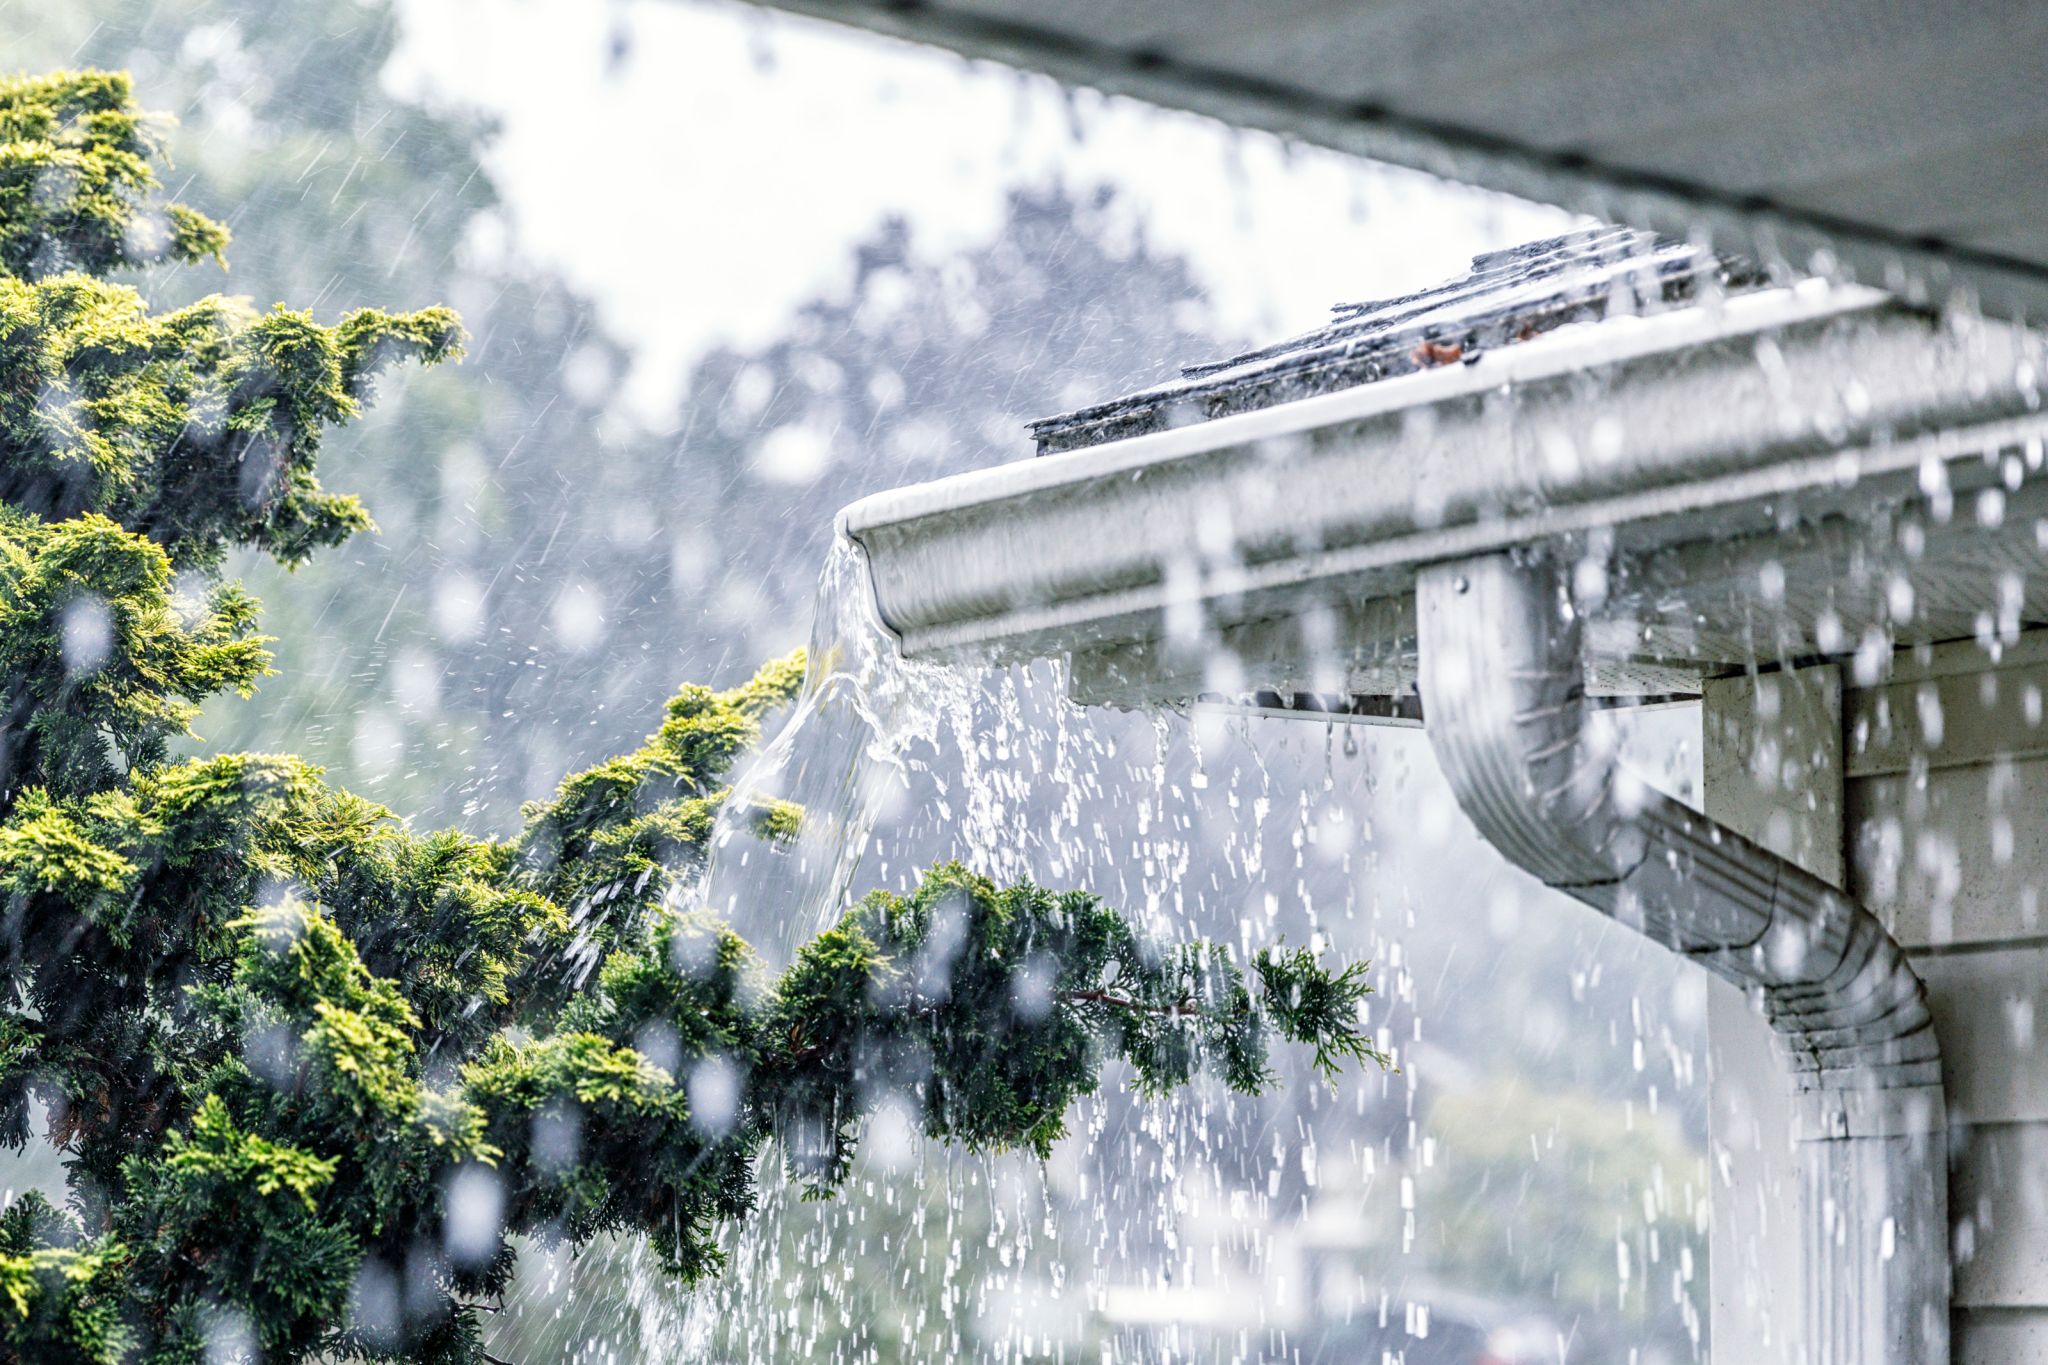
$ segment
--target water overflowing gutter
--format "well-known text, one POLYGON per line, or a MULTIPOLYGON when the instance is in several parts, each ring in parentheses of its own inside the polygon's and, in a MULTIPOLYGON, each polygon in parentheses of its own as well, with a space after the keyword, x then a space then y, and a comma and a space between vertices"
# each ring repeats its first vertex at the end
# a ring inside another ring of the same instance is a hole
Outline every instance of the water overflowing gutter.
POLYGON ((1625 776, 1587 739, 1588 683, 1607 670, 1683 653, 1696 678, 1758 666, 1760 618, 1773 662, 1979 634, 2048 621, 2048 555, 2042 339, 2008 323, 1936 318, 1864 289, 1769 289, 1662 314, 1570 326, 1464 363, 883 494, 843 510, 839 528, 865 547, 879 613, 912 658, 1067 656, 1089 700, 1148 702, 1199 696, 1201 652, 1242 648, 1249 685, 1285 701, 1325 635, 1342 633, 1372 692, 1412 699, 1466 813, 1509 860, 1744 988, 1773 1026, 1796 1091, 1806 1226, 1804 1297, 1809 1365, 1943 1365, 1949 1357, 1945 1115, 1939 1056, 1921 984, 1871 913, 1807 872, 1625 776), (2020 596, 1989 611, 1987 581, 2014 583, 2020 596))
POLYGON ((1190 608, 1211 624, 1290 617, 1310 594, 1328 604, 1407 603, 1420 564, 1610 527, 1623 554, 1700 537, 1700 516, 1719 516, 1722 535, 1773 530, 1772 506, 1796 497, 1813 519, 1919 491, 1929 467, 1966 488, 1982 451, 2023 441, 2039 427, 2040 340, 2008 324, 1946 325, 1866 289, 1801 287, 1734 296, 1717 305, 1566 328, 1462 365, 874 495, 842 510, 838 526, 869 552, 878 609, 910 658, 1021 657, 1155 646, 1190 608))
POLYGON ((1421 691, 1430 741, 1462 808, 1488 842, 1527 872, 1746 990, 1770 1022, 1795 1087, 1797 1158, 1804 1201, 1803 1296, 1808 1358, 1818 1365, 1945 1365, 1950 1356, 1946 1113, 1938 1046, 1923 987, 1899 946, 1869 911, 1802 868, 1627 776, 1588 729, 1581 630, 1564 573, 1553 558, 1493 555, 1425 568, 1417 583, 1421 691))

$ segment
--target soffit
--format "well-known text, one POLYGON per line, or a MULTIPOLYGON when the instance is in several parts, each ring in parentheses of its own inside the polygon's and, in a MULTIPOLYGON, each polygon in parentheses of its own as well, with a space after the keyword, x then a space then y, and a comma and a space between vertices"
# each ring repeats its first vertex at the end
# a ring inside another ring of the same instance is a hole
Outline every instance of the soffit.
POLYGON ((1706 235, 1714 246, 1805 271, 1824 250, 1859 281, 1940 298, 1963 286, 1995 312, 2040 317, 2048 303, 2048 7, 2012 1, 1931 5, 1885 0, 1681 0, 1554 0, 1540 5, 1487 0, 1054 0, 760 0, 771 4, 1047 73, 1063 81, 1199 112, 1659 231, 1706 235))

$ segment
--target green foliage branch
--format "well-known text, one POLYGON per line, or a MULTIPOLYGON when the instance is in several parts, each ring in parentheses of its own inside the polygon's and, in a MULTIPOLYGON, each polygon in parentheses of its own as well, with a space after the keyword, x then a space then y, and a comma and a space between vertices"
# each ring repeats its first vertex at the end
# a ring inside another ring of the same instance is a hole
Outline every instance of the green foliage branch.
MULTIPOLYGON (((1146 1094, 1165 1093, 1206 1067, 1242 1092, 1270 1085, 1269 1038, 1308 1044, 1323 1072, 1378 1056, 1362 1029, 1363 967, 1326 971, 1304 950, 1235 957, 1210 944, 1154 945, 1090 894, 994 885, 953 864, 933 869, 911 895, 871 894, 775 975, 728 926, 678 907, 704 860, 731 766, 804 682, 800 655, 773 663, 740 689, 683 688, 642 748, 566 779, 508 841, 415 831, 293 757, 246 754, 172 760, 168 750, 209 694, 252 691, 269 664, 252 599, 217 573, 228 546, 255 546, 289 563, 369 525, 361 507, 314 478, 322 434, 355 414, 384 365, 456 356, 462 333, 446 310, 352 312, 333 325, 214 297, 158 317, 109 270, 222 256, 226 230, 191 210, 152 202, 154 134, 121 76, 90 71, 0 82, 0 1003, 0 1140, 20 1147, 40 1099, 71 1176, 68 1209, 28 1195, 0 1214, 0 1363, 332 1358, 483 1362, 478 1310, 510 1282, 514 1235, 577 1245, 609 1231, 643 1235, 675 1276, 691 1282, 722 1267, 721 1234, 754 1208, 757 1157, 772 1142, 816 1196, 843 1181, 865 1116, 880 1102, 911 1105, 925 1134, 980 1150, 1051 1151, 1070 1107, 1118 1059, 1146 1094)), ((800 813, 775 809, 763 827, 786 837, 800 813)))

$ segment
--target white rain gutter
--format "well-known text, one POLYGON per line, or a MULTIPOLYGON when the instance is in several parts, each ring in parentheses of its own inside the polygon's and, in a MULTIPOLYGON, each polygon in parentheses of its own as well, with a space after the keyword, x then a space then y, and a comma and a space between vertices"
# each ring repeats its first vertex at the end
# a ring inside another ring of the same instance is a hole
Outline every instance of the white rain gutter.
POLYGON ((1770 1022, 1796 1090, 1795 1135, 1806 1212, 1803 1253, 1807 1357, 1815 1365, 1945 1365, 1949 1358, 1946 1116, 1938 1045, 1922 987, 1901 949, 1869 911, 1807 871, 1622 773, 1612 752, 1589 733, 1581 628, 1559 568, 1549 557, 1494 554, 1422 569, 1417 584, 1421 695, 1427 734, 1462 807, 1488 842, 1528 873, 1743 988, 1770 1022))
POLYGON ((1640 540, 1696 533, 1698 515, 1789 496, 1866 513, 1874 494, 1914 487, 1927 464, 1964 466, 2040 419, 2014 376, 2043 377, 2040 340, 2004 323, 1948 328, 1869 289, 1801 287, 1734 296, 1717 306, 1571 326, 1461 365, 877 494, 842 509, 838 527, 869 553, 878 609, 910 658, 1025 658, 1156 640, 1169 610, 1193 605, 1213 618, 1257 619, 1298 613, 1304 590, 1327 590, 1331 602, 1407 597, 1416 564, 1607 526, 1640 540))
MULTIPOLYGON (((1684 607, 1696 585, 1731 595, 1719 611, 1757 615, 1759 568, 1777 572, 1781 616, 1842 613, 1835 632, 1891 631, 1883 575, 1921 586, 1919 628, 1967 637, 1987 580, 2009 570, 2024 584, 2048 577, 2048 479, 2008 472, 2037 469, 2048 439, 2042 339, 2008 323, 1938 320, 1863 289, 1798 289, 1743 294, 1716 305, 1568 328, 1450 367, 877 495, 843 510, 839 526, 866 550, 879 613, 910 658, 1074 658, 1125 661, 1172 650, 1175 616, 1260 634, 1270 667, 1299 664, 1311 615, 1335 613, 1419 681, 1424 725, 1464 808, 1488 840, 1517 866, 1745 988, 1776 1031, 1796 1092, 1800 1159, 1808 1207, 1804 1254, 1807 1365, 1946 1365, 1949 1350, 1946 1131, 1939 1053, 1919 980, 1872 914, 1824 882, 1623 774, 1587 737, 1588 656, 1640 648, 1648 616, 1580 617, 1566 596, 1562 557, 1596 543, 1663 574, 1652 593, 1684 607), (1946 504, 1950 511, 1912 525, 1917 541, 1886 537, 1900 509, 1946 504), (1780 563, 1803 540, 1844 544, 1842 557, 1780 563), (1964 514, 1987 498, 2006 510, 1999 521, 1964 514)), ((1729 670, 1755 661, 1753 644, 1682 656, 1729 670)), ((2024 619, 2048 620, 2048 600, 2027 596, 2024 619)))

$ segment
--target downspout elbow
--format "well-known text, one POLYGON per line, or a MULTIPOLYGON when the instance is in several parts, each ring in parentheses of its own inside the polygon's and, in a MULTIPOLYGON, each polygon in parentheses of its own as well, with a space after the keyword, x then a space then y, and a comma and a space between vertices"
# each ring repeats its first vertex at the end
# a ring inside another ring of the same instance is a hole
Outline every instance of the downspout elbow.
POLYGON ((1579 621, 1556 563, 1493 555, 1425 569, 1416 586, 1422 701, 1432 745, 1461 806, 1485 839, 1521 869, 1743 988, 1769 1021, 1792 1082, 1806 1223, 1804 1307, 1810 1365, 1944 1365, 1948 1358, 1946 1117, 1938 1045, 1922 985, 1900 947, 1867 909, 1821 879, 1626 774, 1605 734, 1588 725, 1579 621))

